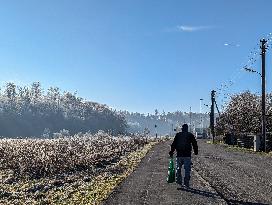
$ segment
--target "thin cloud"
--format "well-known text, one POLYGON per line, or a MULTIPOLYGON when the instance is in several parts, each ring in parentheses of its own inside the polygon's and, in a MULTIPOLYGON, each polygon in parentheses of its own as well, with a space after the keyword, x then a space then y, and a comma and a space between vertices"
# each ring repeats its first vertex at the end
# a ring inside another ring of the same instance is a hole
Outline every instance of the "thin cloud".
POLYGON ((240 44, 226 43, 224 43, 224 46, 229 46, 240 47, 240 44))
POLYGON ((176 29, 179 31, 184 32, 194 32, 204 30, 212 29, 215 27, 211 26, 190 26, 182 25, 178 25, 177 27, 176 25, 176 29))

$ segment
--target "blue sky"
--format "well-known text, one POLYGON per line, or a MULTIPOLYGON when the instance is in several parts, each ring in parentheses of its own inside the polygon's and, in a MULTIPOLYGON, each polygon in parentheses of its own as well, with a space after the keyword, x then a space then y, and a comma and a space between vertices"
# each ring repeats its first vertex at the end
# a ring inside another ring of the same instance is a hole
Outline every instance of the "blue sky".
MULTIPOLYGON (((210 91, 221 87, 222 83, 230 84, 229 80, 236 80, 224 93, 234 93, 249 89, 254 92, 260 92, 260 77, 255 74, 247 73, 241 70, 252 50, 258 51, 259 40, 272 32, 271 24, 272 14, 272 0, 192 0, 188 1, 182 0, 84 0, 48 0, 44 1, 28 0, 1 1, 0 14, 0 81, 2 85, 9 81, 26 86, 35 81, 40 81, 43 87, 56 86, 68 91, 78 91, 78 95, 89 100, 103 103, 118 109, 144 113, 153 113, 156 107, 159 111, 173 111, 178 110, 189 111, 190 105, 193 111, 199 111, 199 99, 203 98, 206 104, 210 103, 210 91)), ((267 52, 267 91, 271 92, 272 84, 272 72, 271 51, 267 52)), ((259 59, 252 67, 259 71, 261 66, 259 59)), ((222 93, 218 98, 219 104, 222 103, 222 93)))

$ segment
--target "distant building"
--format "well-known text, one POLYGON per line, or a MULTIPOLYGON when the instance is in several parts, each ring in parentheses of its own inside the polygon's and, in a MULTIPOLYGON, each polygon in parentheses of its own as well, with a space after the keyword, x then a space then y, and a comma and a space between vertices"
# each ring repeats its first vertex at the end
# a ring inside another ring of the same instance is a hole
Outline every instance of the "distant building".
POLYGON ((196 138, 200 139, 203 138, 203 139, 208 138, 208 129, 206 128, 195 128, 195 132, 196 138))
POLYGON ((200 133, 198 134, 203 134, 204 130, 204 128, 195 128, 195 132, 200 133))

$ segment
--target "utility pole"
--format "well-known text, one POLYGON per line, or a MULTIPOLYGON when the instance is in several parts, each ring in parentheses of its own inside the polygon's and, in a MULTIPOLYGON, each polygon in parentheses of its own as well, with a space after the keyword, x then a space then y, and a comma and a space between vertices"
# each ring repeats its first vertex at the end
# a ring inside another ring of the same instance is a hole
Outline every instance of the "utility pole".
POLYGON ((265 153, 266 151, 266 106, 266 93, 265 70, 265 60, 266 46, 267 40, 263 39, 264 40, 260 40, 261 44, 261 47, 262 65, 262 99, 261 105, 262 109, 262 136, 264 148, 265 153))
POLYGON ((202 112, 202 103, 203 99, 201 97, 200 102, 200 126, 202 134, 203 134, 203 125, 202 112))
POLYGON ((155 123, 155 127, 156 137, 156 140, 158 135, 157 132, 157 125, 155 123))
POLYGON ((190 108, 190 132, 192 132, 192 118, 191 113, 192 115, 191 110, 191 106, 190 108))
POLYGON ((215 92, 217 91, 212 90, 211 93, 211 100, 212 102, 210 116, 210 125, 212 137, 212 142, 214 143, 215 134, 214 127, 214 112, 215 96, 215 92))

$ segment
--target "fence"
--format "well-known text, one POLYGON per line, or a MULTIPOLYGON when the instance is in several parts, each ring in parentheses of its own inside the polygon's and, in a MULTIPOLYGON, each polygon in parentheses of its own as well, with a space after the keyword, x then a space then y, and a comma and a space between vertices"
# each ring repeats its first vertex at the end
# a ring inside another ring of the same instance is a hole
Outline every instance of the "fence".
MULTIPOLYGON (((255 148, 254 147, 254 136, 257 134, 244 133, 241 133, 233 135, 231 134, 226 134, 224 138, 223 139, 226 144, 231 145, 235 145, 239 147, 251 149, 255 148)), ((266 148, 268 152, 271 152, 272 150, 272 132, 268 132, 270 133, 267 133, 266 144, 266 148)), ((263 151, 264 151, 264 144, 262 143, 260 149, 263 151)), ((261 138, 261 142, 262 142, 264 141, 261 138)))
POLYGON ((267 151, 272 152, 272 134, 270 131, 268 134, 267 132, 267 138, 266 140, 267 144, 266 142, 267 151))

